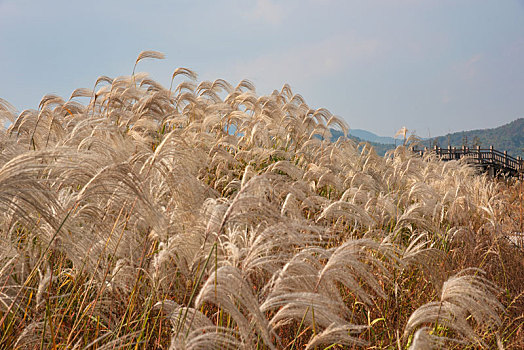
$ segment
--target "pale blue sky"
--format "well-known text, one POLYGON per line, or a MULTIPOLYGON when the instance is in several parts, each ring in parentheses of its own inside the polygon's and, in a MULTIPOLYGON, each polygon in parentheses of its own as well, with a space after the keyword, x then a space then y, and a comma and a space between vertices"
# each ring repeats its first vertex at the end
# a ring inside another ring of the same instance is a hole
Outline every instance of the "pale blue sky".
POLYGON ((107 75, 113 77, 130 74, 139 51, 151 49, 165 53, 167 59, 142 61, 138 66, 167 87, 174 68, 183 66, 197 71, 200 80, 223 78, 234 84, 244 78, 254 81, 259 94, 268 93, 288 82, 296 93, 301 93, 312 108, 324 107, 345 119, 351 128, 361 128, 390 137, 403 125, 425 137, 474 128, 494 127, 524 116, 524 0, 302 0, 130 1, 0 0, 0 97, 9 101, 19 110, 37 107, 42 95, 56 93, 66 98, 77 87, 91 87, 98 76, 107 75))

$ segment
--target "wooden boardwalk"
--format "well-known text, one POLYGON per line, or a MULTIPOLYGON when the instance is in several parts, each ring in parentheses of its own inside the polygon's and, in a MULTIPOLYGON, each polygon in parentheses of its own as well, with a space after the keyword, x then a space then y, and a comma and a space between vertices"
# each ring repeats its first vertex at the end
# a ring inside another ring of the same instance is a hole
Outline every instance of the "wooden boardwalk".
POLYGON ((465 158, 470 162, 475 164, 483 170, 487 172, 492 176, 508 176, 517 177, 524 181, 524 160, 519 157, 515 158, 507 154, 507 151, 501 152, 494 149, 492 145, 489 149, 483 149, 479 147, 471 148, 465 146, 460 148, 453 147, 443 148, 436 146, 431 149, 425 148, 424 150, 414 149, 412 150, 422 156, 428 152, 435 153, 442 161, 457 160, 465 158))

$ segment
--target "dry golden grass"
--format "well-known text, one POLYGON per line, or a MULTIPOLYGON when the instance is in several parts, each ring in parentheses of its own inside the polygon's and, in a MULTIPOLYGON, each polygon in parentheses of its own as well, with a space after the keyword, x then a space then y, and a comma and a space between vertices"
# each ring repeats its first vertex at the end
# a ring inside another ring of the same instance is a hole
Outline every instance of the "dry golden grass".
MULTIPOLYGON (((172 88, 166 89, 143 73, 117 78, 99 77, 92 89, 76 89, 68 101, 53 95, 44 96, 37 110, 27 110, 18 115, 6 101, 0 99, 0 118, 13 121, 0 137, 0 348, 110 349, 115 348, 227 349, 448 348, 520 348, 523 344, 524 252, 506 238, 522 224, 516 212, 523 201, 517 184, 497 182, 477 174, 467 164, 415 157, 404 144, 382 159, 367 145, 356 145, 347 139, 329 143, 330 127, 348 127, 325 109, 312 109, 287 86, 266 96, 257 96, 253 84, 245 80, 234 86, 223 80, 197 82, 194 72, 180 67, 173 74, 172 88), (173 87, 183 76, 189 79, 173 87)), ((163 58, 159 52, 145 51, 136 59, 163 58)))

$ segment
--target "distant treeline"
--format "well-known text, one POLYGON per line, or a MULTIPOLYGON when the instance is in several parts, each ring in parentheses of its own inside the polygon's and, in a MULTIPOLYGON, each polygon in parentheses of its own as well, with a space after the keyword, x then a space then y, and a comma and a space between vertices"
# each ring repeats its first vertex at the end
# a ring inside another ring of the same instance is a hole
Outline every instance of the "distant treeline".
MULTIPOLYGON (((483 129, 458 132, 420 141, 422 147, 432 147, 436 145, 443 147, 448 147, 448 145, 455 147, 462 147, 462 146, 487 148, 492 145, 496 150, 506 151, 513 157, 519 156, 524 158, 524 117, 499 127, 491 129, 483 129)), ((394 144, 385 144, 369 142, 374 147, 377 154, 383 156, 387 151, 396 147, 394 144)), ((331 130, 332 134, 332 140, 334 141, 343 135, 341 131, 335 130, 331 130)), ((349 138, 359 142, 365 141, 350 134, 349 138)), ((397 145, 403 141, 400 139, 397 145)))
POLYGON ((457 147, 465 146, 472 147, 480 146, 482 148, 487 148, 492 145, 496 150, 507 151, 509 155, 524 157, 524 118, 520 118, 514 121, 496 128, 475 130, 454 133, 424 141, 424 146, 430 141, 432 146, 436 144, 443 148, 449 145, 457 147))

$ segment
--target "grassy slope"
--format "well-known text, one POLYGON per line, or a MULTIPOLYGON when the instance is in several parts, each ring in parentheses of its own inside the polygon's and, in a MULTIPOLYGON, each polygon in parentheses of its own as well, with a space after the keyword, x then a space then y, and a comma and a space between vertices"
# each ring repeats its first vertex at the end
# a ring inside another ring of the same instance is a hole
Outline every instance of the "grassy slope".
MULTIPOLYGON (((367 347, 429 349, 444 341, 446 348, 495 347, 498 341, 508 348, 522 346, 524 254, 504 237, 519 229, 519 218, 514 214, 523 198, 515 185, 491 182, 463 164, 414 157, 402 146, 386 159, 347 140, 334 143, 318 139, 335 120, 326 109, 312 110, 287 87, 269 96, 256 96, 249 81, 234 87, 223 81, 180 84, 171 92, 139 73, 133 77, 101 78, 96 91, 78 90, 73 95, 92 97, 89 106, 50 95, 43 98, 40 110, 23 112, 0 139, 0 348, 183 348, 274 349, 367 347), (237 131, 234 136, 226 132, 233 123, 237 131)), ((1 116, 15 117, 9 105, 0 99, 1 116)), ((190 70, 176 71, 190 77, 190 70)))

